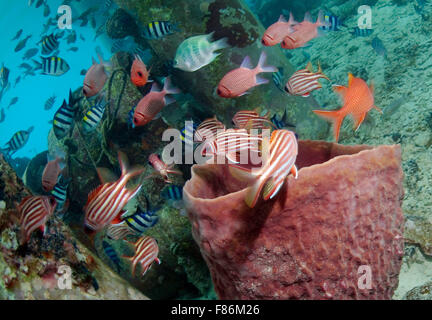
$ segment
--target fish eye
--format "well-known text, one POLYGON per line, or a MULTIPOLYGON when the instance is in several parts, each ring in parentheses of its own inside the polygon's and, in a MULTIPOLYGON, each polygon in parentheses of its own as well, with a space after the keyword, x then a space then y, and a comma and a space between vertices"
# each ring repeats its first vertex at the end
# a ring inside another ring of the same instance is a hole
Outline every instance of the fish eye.
POLYGON ((217 93, 219 96, 223 93, 222 92, 218 87, 217 92, 217 93))
POLYGON ((139 77, 142 77, 143 75, 139 70, 137 73, 139 77))

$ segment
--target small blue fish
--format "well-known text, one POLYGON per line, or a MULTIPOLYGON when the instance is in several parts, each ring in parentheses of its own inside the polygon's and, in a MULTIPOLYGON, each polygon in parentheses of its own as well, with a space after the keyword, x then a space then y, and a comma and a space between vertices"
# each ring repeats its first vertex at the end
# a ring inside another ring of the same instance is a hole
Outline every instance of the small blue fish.
POLYGON ((372 41, 372 46, 378 55, 385 57, 387 56, 387 50, 384 45, 382 41, 376 36, 375 36, 372 41))
POLYGON ((356 37, 365 37, 370 36, 373 32, 374 30, 372 28, 370 29, 367 28, 363 29, 358 28, 360 27, 355 27, 350 33, 356 37))
POLYGON ((120 260, 117 254, 114 249, 108 242, 104 241, 102 243, 103 248, 105 253, 114 264, 115 265, 118 272, 120 272, 120 260))

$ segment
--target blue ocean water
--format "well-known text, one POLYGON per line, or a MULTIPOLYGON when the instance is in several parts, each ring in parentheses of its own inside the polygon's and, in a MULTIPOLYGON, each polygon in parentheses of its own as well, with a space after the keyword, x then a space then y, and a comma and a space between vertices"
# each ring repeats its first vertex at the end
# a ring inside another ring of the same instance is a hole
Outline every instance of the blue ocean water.
MULTIPOLYGON (((1 101, 0 106, 5 109, 5 121, 0 124, 0 147, 7 143, 14 133, 20 130, 25 130, 34 125, 34 130, 25 146, 14 154, 14 157, 26 157, 30 158, 47 149, 47 137, 52 125, 49 123, 64 99, 68 99, 69 89, 73 91, 82 86, 84 76, 79 74, 82 69, 88 69, 92 62, 92 57, 97 58, 96 47, 100 47, 105 58, 109 59, 111 54, 109 50, 109 41, 103 35, 94 42, 95 30, 89 25, 80 28, 80 23, 73 20, 84 10, 78 2, 71 4, 72 12, 72 30, 77 31, 77 39, 75 43, 68 44, 64 41, 60 41, 60 50, 58 56, 66 60, 71 69, 65 74, 59 77, 43 75, 36 72, 37 76, 29 76, 22 80, 14 87, 15 79, 19 76, 23 76, 24 70, 19 68, 20 63, 26 62, 33 66, 31 60, 23 60, 23 55, 28 49, 38 47, 36 44, 42 37, 43 26, 49 17, 60 17, 57 13, 57 9, 65 1, 55 0, 46 0, 51 12, 48 17, 43 17, 44 6, 35 9, 35 2, 30 7, 27 0, 13 1, 1 0, 0 5, 1 12, 7 12, 0 21, 0 27, 2 34, 0 60, 10 71, 9 80, 12 86, 4 95, 1 101), (13 52, 19 41, 29 35, 32 35, 23 49, 18 52, 13 52), (50 110, 45 110, 44 105, 47 99, 55 94, 56 102, 50 110), (11 41, 19 29, 23 29, 23 33, 18 40, 11 41), (19 98, 16 104, 7 109, 10 102, 15 97, 19 98), (78 52, 67 51, 71 47, 79 47, 78 52), (79 35, 83 36, 85 41, 81 39, 79 35)), ((33 59, 39 60, 40 51, 33 59)), ((65 38, 70 33, 66 30, 65 38)), ((57 32, 62 30, 49 29, 57 32)), ((86 1, 86 7, 91 3, 86 1)))

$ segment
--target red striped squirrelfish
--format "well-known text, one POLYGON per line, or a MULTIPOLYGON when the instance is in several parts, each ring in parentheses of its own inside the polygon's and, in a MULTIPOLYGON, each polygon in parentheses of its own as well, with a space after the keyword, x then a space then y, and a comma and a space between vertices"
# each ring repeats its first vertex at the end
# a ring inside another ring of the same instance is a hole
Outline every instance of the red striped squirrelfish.
POLYGON ((59 156, 58 156, 53 160, 49 161, 46 165, 42 174, 42 187, 45 192, 49 192, 52 191, 56 184, 57 184, 58 178, 65 165, 64 165, 63 161, 64 159, 59 156))
POLYGON ((166 183, 171 183, 173 182, 169 179, 168 174, 173 174, 182 175, 182 172, 177 170, 172 169, 174 165, 175 164, 169 165, 169 166, 162 161, 159 157, 158 155, 153 153, 149 156, 148 160, 150 165, 155 169, 157 173, 161 175, 166 183))
POLYGON ((316 72, 313 71, 312 63, 310 61, 304 69, 298 70, 291 76, 287 83, 285 87, 285 91, 292 95, 298 95, 304 97, 308 97, 312 91, 322 88, 322 85, 317 81, 321 78, 326 79, 330 81, 328 77, 323 74, 320 64, 318 62, 318 71, 316 72))
POLYGON ((84 208, 85 216, 85 231, 91 234, 92 232, 100 230, 111 223, 116 223, 121 221, 121 215, 124 214, 123 209, 130 199, 131 199, 140 191, 141 185, 137 186, 131 190, 126 189, 126 185, 130 179, 141 174, 145 169, 141 167, 136 167, 129 170, 127 157, 124 153, 120 152, 118 154, 119 162, 121 169, 121 176, 116 182, 108 182, 114 180, 107 169, 101 168, 97 169, 102 184, 90 193, 86 204, 84 208))
POLYGON ((262 38, 261 43, 265 46, 273 46, 278 44, 282 42, 284 38, 294 31, 293 26, 298 23, 294 19, 292 13, 290 13, 289 21, 286 21, 285 16, 281 15, 278 21, 267 28, 262 38))
POLYGON ((44 196, 29 196, 24 198, 18 206, 18 210, 20 211, 21 239, 21 244, 25 243, 29 240, 31 233, 37 229, 40 229, 45 235, 45 226, 48 219, 54 212, 56 208, 57 204, 56 200, 52 197, 44 196))
POLYGON ((217 93, 220 97, 229 98, 239 97, 248 93, 247 91, 252 88, 259 85, 269 83, 267 79, 258 77, 258 74, 265 72, 276 72, 279 70, 272 66, 265 66, 266 56, 265 52, 263 51, 260 56, 257 67, 253 68, 251 61, 249 56, 246 56, 240 67, 229 72, 221 79, 217 89, 217 93))
POLYGON ((168 94, 175 94, 180 93, 179 89, 171 85, 170 77, 167 77, 164 82, 164 86, 161 92, 157 83, 153 83, 153 85, 150 93, 143 97, 138 104, 135 109, 133 117, 133 123, 136 127, 143 126, 155 118, 162 111, 163 107, 175 101, 173 98, 167 97, 168 94))
POLYGON ((132 235, 136 234, 136 233, 132 231, 130 227, 127 225, 125 221, 123 221, 117 224, 112 224, 108 226, 106 233, 109 239, 116 240, 122 240, 128 236, 128 235, 132 235))
POLYGON ((132 65, 131 70, 131 75, 130 75, 132 83, 136 86, 139 87, 145 86, 147 82, 151 82, 148 79, 150 72, 142 60, 139 55, 135 55, 135 59, 132 65))
POLYGON ((203 121, 198 127, 195 132, 195 135, 194 140, 198 142, 201 142, 207 139, 213 139, 216 135, 218 131, 225 131, 226 128, 224 124, 218 120, 216 116, 212 117, 214 118, 210 118, 203 121))
POLYGON ((364 119, 367 113, 372 109, 376 109, 382 113, 381 109, 375 106, 374 97, 374 87, 372 83, 369 87, 363 79, 354 77, 350 72, 348 75, 348 87, 338 85, 333 87, 334 91, 338 93, 343 98, 343 106, 341 109, 333 111, 317 110, 313 110, 314 113, 332 122, 333 122, 333 130, 336 143, 339 137, 340 128, 343 121, 347 115, 351 115, 354 121, 354 130, 357 131, 364 119))
POLYGON ((319 27, 324 26, 328 26, 331 24, 325 21, 323 16, 323 12, 320 10, 317 21, 313 24, 310 14, 306 13, 304 21, 293 26, 294 31, 282 40, 281 47, 285 49, 293 49, 303 47, 311 40, 319 36, 321 31, 320 31, 319 27))
POLYGON ((109 64, 104 62, 102 56, 98 55, 100 61, 99 65, 92 57, 92 66, 88 70, 85 76, 84 81, 83 88, 82 90, 84 95, 88 98, 92 97, 99 93, 103 88, 108 77, 105 70, 105 66, 109 64))
POLYGON ((159 264, 162 262, 158 259, 159 248, 157 243, 155 239, 148 236, 144 236, 139 239, 136 243, 132 243, 135 248, 135 252, 134 256, 130 257, 124 257, 132 262, 132 274, 134 277, 136 267, 138 263, 141 265, 142 273, 142 277, 147 272, 155 261, 159 264))
POLYGON ((264 116, 260 116, 256 111, 245 110, 241 110, 236 113, 233 118, 232 121, 235 127, 239 129, 248 129, 246 130, 255 129, 263 129, 269 126, 275 127, 269 118, 270 112, 269 110, 264 116))
POLYGON ((252 135, 245 129, 229 129, 223 132, 218 132, 214 139, 206 140, 201 151, 202 156, 216 156, 220 155, 226 158, 232 163, 238 163, 242 160, 240 155, 243 153, 247 156, 245 161, 249 159, 248 157, 250 152, 260 153, 259 144, 262 140, 261 135, 252 135))
POLYGON ((296 137, 293 131, 283 130, 273 130, 268 147, 268 138, 263 138, 263 162, 261 168, 251 170, 250 168, 244 169, 240 166, 231 166, 230 169, 232 175, 241 179, 250 181, 253 184, 248 189, 245 199, 246 204, 252 208, 255 206, 263 189, 263 199, 267 200, 275 197, 283 185, 287 176, 291 172, 297 179, 298 173, 295 163, 298 152, 298 146, 296 137), (265 148, 269 148, 266 152, 265 148))

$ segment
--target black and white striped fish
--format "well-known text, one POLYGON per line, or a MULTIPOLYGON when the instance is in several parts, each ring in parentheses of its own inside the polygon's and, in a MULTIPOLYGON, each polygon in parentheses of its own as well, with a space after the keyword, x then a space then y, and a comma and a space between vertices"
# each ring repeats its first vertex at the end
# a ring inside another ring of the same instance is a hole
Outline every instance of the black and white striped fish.
POLYGON ((90 108, 90 109, 83 118, 83 127, 86 133, 88 133, 96 129, 96 128, 99 124, 104 114, 107 103, 104 101, 100 101, 90 108))
POLYGON ((287 114, 285 109, 283 114, 279 119, 276 113, 271 117, 271 121, 275 126, 279 130, 284 128, 289 127, 295 128, 296 126, 293 124, 289 123, 287 119, 287 114))
POLYGON ((146 204, 147 202, 146 210, 143 210, 139 207, 136 212, 132 215, 125 218, 124 220, 129 227, 138 234, 142 234, 148 229, 154 226, 158 222, 159 218, 157 214, 157 209, 152 209, 146 196, 146 204))
POLYGON ((346 27, 340 19, 340 18, 334 15, 330 14, 324 14, 324 20, 326 23, 326 25, 320 27, 321 30, 328 31, 339 31, 341 30, 340 27, 346 27))
POLYGON ((51 54, 59 48, 59 44, 58 37, 59 36, 52 34, 45 36, 41 39, 42 55, 46 56, 51 54))
POLYGON ((41 56, 42 62, 39 62, 35 60, 33 60, 35 67, 36 70, 40 69, 42 73, 42 74, 54 76, 60 76, 64 74, 68 71, 69 71, 70 67, 67 62, 63 59, 59 57, 53 56, 45 58, 41 56))
POLYGON ((272 78, 273 82, 277 88, 281 91, 285 93, 284 87, 286 82, 285 83, 284 76, 284 70, 281 66, 279 69, 278 67, 278 71, 272 74, 272 78))
POLYGON ((46 103, 45 101, 44 109, 47 110, 48 110, 52 108, 56 100, 56 96, 54 95, 47 99, 46 103))
POLYGON ((120 272, 120 259, 115 251, 115 250, 108 242, 104 241, 102 243, 103 248, 105 253, 114 264, 115 265, 118 272, 120 272))
POLYGON ((77 108, 76 109, 75 105, 78 101, 73 98, 71 90, 69 93, 69 101, 68 103, 64 100, 62 105, 57 111, 54 116, 53 123, 53 129, 57 139, 61 139, 70 133, 74 125, 74 120, 77 108))
POLYGON ((6 144, 6 148, 0 150, 2 152, 6 153, 9 157, 24 146, 27 142, 29 138, 31 133, 34 129, 33 125, 27 131, 23 130, 16 132, 12 137, 6 144))
POLYGON ((170 35, 174 33, 179 30, 177 26, 178 25, 173 24, 168 21, 153 21, 145 25, 143 33, 144 38, 149 39, 159 39, 165 36, 170 35))
POLYGON ((355 27, 350 33, 356 37, 366 37, 372 34, 374 30, 372 29, 367 28, 361 29, 359 27, 355 27))
POLYGON ((66 203, 67 197, 67 190, 71 179, 67 179, 60 175, 57 184, 56 184, 51 192, 51 194, 55 199, 57 203, 57 207, 55 210, 59 212, 63 210, 66 203))

